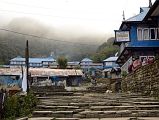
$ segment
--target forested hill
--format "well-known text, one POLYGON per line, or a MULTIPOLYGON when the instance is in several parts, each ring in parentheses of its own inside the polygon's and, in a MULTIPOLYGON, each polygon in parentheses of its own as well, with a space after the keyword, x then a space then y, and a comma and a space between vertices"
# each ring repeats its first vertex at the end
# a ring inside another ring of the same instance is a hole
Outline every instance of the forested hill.
POLYGON ((105 41, 102 45, 100 45, 97 50, 93 55, 92 53, 92 58, 94 62, 101 62, 105 59, 111 56, 113 56, 118 52, 119 48, 118 46, 113 45, 114 39, 116 38, 112 37, 108 39, 106 43, 105 41))
POLYGON ((93 39, 88 37, 77 38, 76 40, 71 39, 67 40, 62 39, 60 34, 58 38, 54 28, 44 25, 36 21, 24 18, 16 18, 18 19, 14 19, 7 25, 3 26, 3 31, 1 27, 0 30, 0 64, 7 64, 11 58, 13 58, 20 55, 24 57, 25 51, 25 43, 27 39, 29 41, 30 55, 32 57, 45 57, 49 56, 51 52, 54 53, 55 57, 60 56, 62 55, 67 57, 70 60, 80 60, 87 55, 89 55, 96 51, 98 44, 92 46, 90 42, 90 45, 85 43, 86 41, 95 41, 96 38, 93 39), (23 33, 25 34, 19 34, 19 32, 23 33), (43 39, 45 38, 52 38, 50 39, 43 39), (32 36, 28 36, 29 33, 32 36), (42 36, 40 37, 34 37, 36 36, 42 36), (12 31, 7 31, 7 30, 11 30, 12 31), (28 34, 27 35, 23 35, 26 34, 28 34))

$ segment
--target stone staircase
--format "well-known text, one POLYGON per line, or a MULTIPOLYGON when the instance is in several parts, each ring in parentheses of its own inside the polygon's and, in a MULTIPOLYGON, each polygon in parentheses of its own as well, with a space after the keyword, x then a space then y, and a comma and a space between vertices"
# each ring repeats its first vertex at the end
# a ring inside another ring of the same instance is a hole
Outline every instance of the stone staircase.
POLYGON ((40 101, 36 109, 33 113, 33 117, 28 119, 31 120, 78 120, 82 119, 84 120, 88 119, 97 120, 139 120, 159 120, 159 101, 153 98, 148 97, 135 94, 128 94, 120 93, 116 94, 112 93, 87 93, 86 91, 82 93, 62 91, 62 92, 54 91, 56 92, 47 92, 47 94, 41 93, 35 93, 39 96, 38 98, 40 101))

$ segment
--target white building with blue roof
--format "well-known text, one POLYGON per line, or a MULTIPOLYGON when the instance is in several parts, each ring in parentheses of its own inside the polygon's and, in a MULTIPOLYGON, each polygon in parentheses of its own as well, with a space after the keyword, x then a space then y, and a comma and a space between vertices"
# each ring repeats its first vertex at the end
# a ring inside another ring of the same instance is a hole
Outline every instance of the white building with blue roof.
POLYGON ((105 69, 115 67, 119 67, 119 66, 116 62, 116 60, 119 58, 117 57, 110 57, 104 60, 103 61, 103 68, 105 69))
MULTIPOLYGON (((48 67, 57 61, 51 56, 44 58, 29 58, 29 66, 32 67, 48 67)), ((18 56, 10 60, 10 66, 16 66, 14 67, 20 66, 24 66, 25 64, 25 58, 21 57, 22 56, 18 56)))
POLYGON ((119 57, 114 56, 112 57, 110 57, 104 60, 103 61, 103 70, 104 78, 120 78, 120 71, 121 73, 120 68, 119 66, 116 62, 118 58, 119 57))
POLYGON ((81 69, 82 69, 84 73, 88 73, 92 75, 95 75, 95 72, 98 70, 102 70, 103 68, 103 64, 101 63, 93 63, 93 60, 92 60, 88 58, 83 58, 85 59, 82 59, 80 63, 81 69))

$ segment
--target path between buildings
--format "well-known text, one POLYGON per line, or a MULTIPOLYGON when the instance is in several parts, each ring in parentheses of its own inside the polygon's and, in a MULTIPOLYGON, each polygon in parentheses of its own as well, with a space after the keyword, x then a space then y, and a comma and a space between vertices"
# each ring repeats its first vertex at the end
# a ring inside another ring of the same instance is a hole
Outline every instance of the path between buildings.
POLYGON ((33 117, 28 119, 30 120, 83 120, 135 120, 159 120, 159 101, 153 98, 136 94, 130 94, 120 93, 116 94, 110 93, 104 93, 72 92, 63 91, 61 92, 51 92, 43 93, 45 92, 35 93, 39 95, 38 99, 40 100, 40 101, 36 109, 33 113, 33 117))

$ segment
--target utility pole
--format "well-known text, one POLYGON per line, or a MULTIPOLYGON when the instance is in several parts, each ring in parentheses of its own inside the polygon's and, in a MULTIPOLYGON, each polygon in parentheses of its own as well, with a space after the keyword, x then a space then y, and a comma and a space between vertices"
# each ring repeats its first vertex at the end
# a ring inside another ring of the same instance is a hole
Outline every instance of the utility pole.
POLYGON ((26 42, 25 55, 25 59, 26 69, 26 73, 27 87, 27 94, 29 91, 29 50, 28 39, 26 42))

